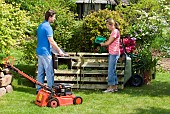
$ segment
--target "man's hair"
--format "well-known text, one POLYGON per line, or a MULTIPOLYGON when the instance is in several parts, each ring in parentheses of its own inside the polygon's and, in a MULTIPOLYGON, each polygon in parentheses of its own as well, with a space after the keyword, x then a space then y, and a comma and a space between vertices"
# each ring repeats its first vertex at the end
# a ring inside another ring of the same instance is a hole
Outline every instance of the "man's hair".
POLYGON ((49 17, 51 17, 56 14, 56 12, 52 10, 48 10, 45 15, 45 20, 48 21, 49 17))

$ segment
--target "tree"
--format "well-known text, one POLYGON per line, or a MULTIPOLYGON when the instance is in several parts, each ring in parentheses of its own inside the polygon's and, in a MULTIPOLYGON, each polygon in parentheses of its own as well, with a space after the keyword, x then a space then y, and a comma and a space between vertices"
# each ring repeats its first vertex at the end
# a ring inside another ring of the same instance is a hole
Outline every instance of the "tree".
POLYGON ((30 20, 31 17, 29 16, 27 11, 20 10, 20 5, 16 5, 15 7, 11 4, 7 4, 3 1, 5 0, 1 0, 0 3, 0 12, 1 10, 0 17, 1 18, 0 25, 0 53, 3 53, 0 56, 3 57, 9 54, 10 53, 9 50, 11 48, 19 46, 24 39, 29 38, 28 33, 29 35, 31 31, 30 29, 33 25, 34 27, 34 23, 31 23, 30 20))

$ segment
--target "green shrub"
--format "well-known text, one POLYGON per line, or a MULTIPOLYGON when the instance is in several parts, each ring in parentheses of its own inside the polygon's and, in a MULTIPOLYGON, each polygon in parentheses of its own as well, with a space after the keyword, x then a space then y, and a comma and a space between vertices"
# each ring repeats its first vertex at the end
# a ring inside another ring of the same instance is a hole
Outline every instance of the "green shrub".
POLYGON ((0 3, 0 12, 1 10, 0 17, 1 18, 0 25, 0 53, 5 53, 3 54, 9 55, 10 53, 9 49, 12 48, 17 48, 25 38, 29 39, 29 35, 31 31, 30 27, 34 26, 34 24, 30 22, 30 18, 31 18, 28 14, 28 12, 23 10, 20 10, 20 5, 16 5, 14 8, 14 6, 10 4, 7 4, 3 1, 5 0, 1 0, 0 3))
POLYGON ((83 50, 81 50, 84 44, 83 43, 84 39, 83 35, 84 31, 83 26, 83 22, 81 19, 80 21, 76 21, 73 28, 72 29, 73 33, 72 38, 71 37, 68 41, 68 44, 66 46, 66 51, 75 52, 79 52, 83 50))
POLYGON ((160 6, 161 3, 157 1, 153 0, 141 0, 135 4, 131 4, 131 6, 128 6, 124 8, 120 5, 116 7, 116 10, 120 12, 125 20, 129 25, 126 29, 125 33, 131 35, 129 36, 137 38, 137 43, 142 47, 144 47, 150 45, 150 47, 156 38, 161 38, 162 36, 162 29, 163 27, 161 22, 163 14, 162 9, 160 6))
POLYGON ((137 43, 138 49, 137 47, 138 53, 139 55, 143 55, 142 56, 145 60, 146 64, 144 68, 144 70, 151 70, 155 67, 157 63, 157 59, 152 57, 152 53, 151 52, 152 46, 154 46, 158 48, 160 48, 162 43, 167 40, 164 39, 166 37, 163 35, 164 25, 164 21, 166 22, 165 16, 166 17, 168 16, 163 13, 165 13, 165 9, 163 4, 162 1, 148 0, 141 0, 135 4, 131 4, 131 6, 128 6, 124 8, 121 5, 117 6, 116 10, 120 12, 125 20, 129 24, 127 28, 126 29, 125 33, 131 35, 129 36, 134 37, 137 39, 137 43), (163 42, 162 38, 163 39, 165 40, 163 42))
POLYGON ((96 12, 94 12, 88 15, 84 18, 84 39, 83 41, 86 48, 85 52, 86 51, 91 51, 92 53, 93 49, 91 43, 94 42, 95 38, 98 36, 102 36, 108 38, 110 34, 110 31, 107 30, 105 20, 109 18, 112 18, 120 24, 120 28, 121 34, 123 34, 126 28, 127 24, 124 20, 119 13, 120 12, 115 11, 111 11, 111 10, 106 9, 104 10, 100 10, 96 12))
MULTIPOLYGON (((24 18, 30 25, 28 26, 22 26, 22 28, 18 30, 16 27, 13 28, 17 30, 17 32, 22 32, 20 31, 26 30, 25 34, 18 36, 28 35, 26 36, 30 36, 22 39, 24 40, 18 40, 19 44, 20 42, 20 48, 23 52, 24 54, 22 58, 24 60, 29 62, 33 61, 32 62, 36 60, 36 58, 35 49, 37 44, 36 39, 36 31, 39 24, 44 21, 44 16, 45 12, 49 9, 52 9, 56 11, 57 13, 57 18, 55 22, 52 25, 54 32, 54 39, 56 40, 60 47, 66 49, 68 44, 69 44, 69 39, 71 39, 74 31, 73 30, 74 26, 75 28, 75 21, 74 17, 75 17, 74 13, 71 11, 70 10, 71 8, 75 10, 75 6, 76 6, 75 2, 71 1, 55 0, 50 1, 40 0, 5 0, 6 4, 7 3, 12 7, 17 7, 17 11, 18 10, 21 12, 25 12, 24 14, 28 17, 24 18)), ((11 42, 14 40, 9 40, 7 41, 11 42)), ((20 16, 24 17, 26 16, 22 15, 20 16)), ((23 23, 25 23, 26 24, 27 23, 23 21, 23 23)), ((12 36, 10 35, 9 35, 10 37, 12 36)), ((69 48, 68 51, 70 51, 69 48)))

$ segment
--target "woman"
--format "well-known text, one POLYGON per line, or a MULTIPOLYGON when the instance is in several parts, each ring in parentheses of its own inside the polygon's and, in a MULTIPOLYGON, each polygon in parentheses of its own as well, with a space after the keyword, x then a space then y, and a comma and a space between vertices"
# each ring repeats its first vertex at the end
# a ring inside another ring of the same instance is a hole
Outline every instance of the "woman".
POLYGON ((120 33, 118 25, 112 18, 110 18, 106 20, 106 23, 107 29, 111 31, 110 37, 109 38, 106 42, 102 43, 101 42, 101 46, 108 46, 109 55, 108 68, 108 88, 103 92, 113 92, 118 91, 118 78, 116 72, 116 68, 117 60, 119 59, 120 55, 120 33))

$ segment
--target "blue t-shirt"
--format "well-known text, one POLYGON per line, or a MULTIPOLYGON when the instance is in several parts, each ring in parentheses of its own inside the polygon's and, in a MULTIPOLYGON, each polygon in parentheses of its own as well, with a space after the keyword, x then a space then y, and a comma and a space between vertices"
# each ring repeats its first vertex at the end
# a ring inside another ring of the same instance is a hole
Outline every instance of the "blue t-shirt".
POLYGON ((38 44, 36 50, 37 55, 48 56, 46 55, 51 55, 51 46, 48 40, 48 37, 52 37, 53 36, 53 32, 52 28, 49 23, 49 22, 45 20, 45 21, 38 26, 37 35, 38 40, 38 44))

